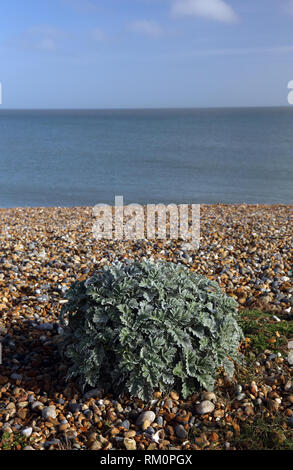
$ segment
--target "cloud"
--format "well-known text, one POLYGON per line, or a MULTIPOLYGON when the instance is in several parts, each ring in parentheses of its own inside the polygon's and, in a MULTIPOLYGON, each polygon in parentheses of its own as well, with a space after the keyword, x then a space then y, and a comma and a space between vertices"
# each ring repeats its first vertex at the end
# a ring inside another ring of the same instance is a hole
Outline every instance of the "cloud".
POLYGON ((31 28, 12 38, 8 41, 8 45, 14 47, 21 48, 38 51, 53 52, 57 50, 67 37, 67 33, 61 30, 51 27, 47 26, 37 26, 31 28))
POLYGON ((161 27, 157 22, 148 20, 139 20, 133 22, 129 24, 129 30, 133 32, 149 36, 155 38, 160 37, 163 33, 163 31, 161 27))
POLYGON ((221 56, 240 55, 263 54, 284 54, 293 52, 293 45, 286 45, 284 46, 271 46, 267 47, 245 48, 228 48, 216 49, 196 50, 182 55, 186 56, 191 57, 197 56, 201 57, 214 56, 221 56))
POLYGON ((53 51, 54 51, 57 49, 57 45, 56 41, 55 41, 51 38, 43 38, 39 43, 37 47, 42 50, 53 51))
POLYGON ((238 17, 230 5, 229 5, 223 0, 176 0, 172 7, 172 14, 175 16, 199 16, 218 21, 230 23, 237 21, 238 17))

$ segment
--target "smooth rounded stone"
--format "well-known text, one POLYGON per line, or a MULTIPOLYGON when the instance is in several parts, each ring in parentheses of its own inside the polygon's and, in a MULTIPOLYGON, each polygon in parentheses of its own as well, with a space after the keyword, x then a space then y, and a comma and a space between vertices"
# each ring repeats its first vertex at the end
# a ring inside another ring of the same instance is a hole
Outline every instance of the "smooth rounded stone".
POLYGON ((32 427, 28 427, 26 428, 21 431, 22 435, 26 437, 30 437, 33 431, 33 428, 32 427))
POLYGON ((137 448, 136 441, 133 439, 125 438, 123 442, 124 442, 124 446, 125 446, 127 450, 136 450, 137 448))
POLYGON ((101 450, 103 447, 102 443, 98 441, 96 441, 92 443, 90 447, 90 450, 97 451, 97 450, 101 450))
POLYGON ((217 399, 215 393, 211 392, 203 392, 201 395, 201 399, 204 401, 216 401, 217 399))
POLYGON ((123 413, 124 410, 121 404, 119 403, 117 403, 116 408, 119 413, 123 413))
POLYGON ((200 415, 202 415, 210 413, 214 411, 215 407, 215 406, 211 401, 205 400, 196 406, 196 413, 200 415))
POLYGON ((69 408, 72 413, 74 413, 80 411, 81 407, 81 404, 75 403, 69 403, 69 408))
POLYGON ((287 392, 291 390, 292 386, 292 381, 291 380, 287 381, 287 382, 284 387, 284 390, 287 392))
POLYGON ((65 433, 65 437, 70 440, 74 440, 77 436, 77 432, 75 431, 69 431, 65 433))
POLYGON ((22 375, 20 374, 14 373, 12 374, 11 374, 10 378, 13 380, 22 380, 22 375))
POLYGON ((121 426, 125 428, 125 429, 129 429, 130 427, 130 422, 128 420, 124 420, 121 424, 121 426))
POLYGON ((84 399, 87 400, 91 398, 100 398, 102 395, 102 390, 98 388, 94 388, 96 389, 89 390, 84 396, 84 399))
POLYGON ((135 430, 132 430, 125 432, 124 435, 125 438, 129 438, 129 439, 134 437, 136 436, 136 432, 135 430))
POLYGON ((173 391, 173 392, 170 393, 170 398, 171 396, 172 400, 179 400, 179 395, 178 393, 173 391))
POLYGON ((235 390, 236 394, 240 394, 241 393, 243 388, 242 387, 240 384, 237 384, 235 388, 235 390))
POLYGON ((141 428, 143 431, 147 431, 145 430, 150 427, 151 423, 151 422, 147 420, 143 422, 141 426, 141 428))
POLYGON ((49 302, 50 299, 49 298, 47 295, 43 295, 38 297, 37 296, 37 300, 42 303, 46 303, 49 302))
POLYGON ((145 432, 152 435, 153 433, 154 435, 155 431, 153 427, 149 426, 146 430, 145 432))
POLYGON ((23 450, 28 451, 34 451, 35 449, 34 448, 30 446, 27 446, 23 448, 23 450))
POLYGON ((292 365, 293 365, 293 350, 290 350, 289 355, 288 353, 288 357, 287 359, 289 364, 292 365))
POLYGON ((237 401, 241 401, 245 399, 246 398, 246 394, 244 393, 240 393, 236 395, 236 399, 237 401))
POLYGON ((136 425, 139 426, 143 426, 144 423, 148 421, 149 425, 153 423, 155 421, 156 417, 155 413, 152 411, 145 411, 147 412, 142 412, 138 417, 136 421, 136 425))
POLYGON ((33 411, 40 411, 44 408, 44 404, 39 401, 34 401, 31 405, 32 412, 33 411))
POLYGON ((47 447, 45 448, 52 446, 53 444, 53 446, 61 444, 61 443, 60 439, 52 439, 54 440, 47 441, 44 443, 44 447, 47 447))
POLYGON ((158 416, 156 419, 156 423, 160 426, 163 426, 164 422, 164 420, 162 416, 158 416))
POLYGON ((52 331, 54 328, 53 324, 49 323, 44 323, 37 325, 36 329, 42 331, 52 331))
POLYGON ((191 426, 193 426, 195 422, 195 418, 193 415, 190 419, 189 424, 191 426))
POLYGON ((51 419, 56 419, 56 411, 55 406, 50 406, 42 409, 42 416, 44 419, 53 418, 51 419))
POLYGON ((289 350, 293 349, 293 340, 292 340, 288 342, 288 348, 289 350))
POLYGON ((186 439, 188 435, 187 431, 184 429, 183 425, 180 424, 175 427, 175 433, 178 438, 182 439, 186 439))

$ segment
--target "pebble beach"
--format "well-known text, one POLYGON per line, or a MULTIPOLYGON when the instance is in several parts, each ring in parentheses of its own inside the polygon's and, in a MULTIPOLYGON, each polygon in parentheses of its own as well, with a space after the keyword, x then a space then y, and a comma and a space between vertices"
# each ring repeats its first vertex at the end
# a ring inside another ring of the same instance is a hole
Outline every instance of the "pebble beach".
POLYGON ((93 211, 91 207, 71 208, 34 208, 0 209, 0 337, 2 341, 2 364, 0 368, 0 449, 53 450, 77 449, 82 450, 152 450, 249 449, 253 445, 249 430, 256 434, 263 424, 270 428, 268 442, 261 440, 268 448, 293 448, 293 205, 201 205, 201 234, 200 247, 196 250, 183 240, 140 240, 134 241, 96 240, 93 235, 93 211), (58 343, 62 338, 58 319, 66 291, 74 281, 85 279, 102 266, 118 260, 132 259, 139 260, 144 257, 182 263, 194 271, 218 282, 223 291, 237 300, 240 308, 240 316, 246 328, 241 351, 246 359, 243 364, 237 366, 234 378, 230 379, 220 372, 214 392, 198 391, 187 400, 182 400, 175 391, 165 397, 158 390, 149 403, 126 396, 104 395, 100 389, 88 390, 83 395, 73 382, 64 382, 68 364, 62 362, 58 352, 58 343), (264 333, 265 341, 261 342, 255 331, 256 324, 264 333))

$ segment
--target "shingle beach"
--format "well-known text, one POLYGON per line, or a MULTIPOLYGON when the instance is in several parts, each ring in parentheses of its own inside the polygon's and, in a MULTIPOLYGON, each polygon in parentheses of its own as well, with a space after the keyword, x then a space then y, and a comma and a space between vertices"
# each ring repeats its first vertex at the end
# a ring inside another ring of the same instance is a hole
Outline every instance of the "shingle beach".
POLYGON ((197 251, 183 241, 142 240, 134 241, 96 240, 92 234, 93 220, 92 208, 50 208, 0 209, 0 335, 2 339, 2 364, 0 368, 0 449, 59 449, 70 448, 100 450, 105 449, 249 449, 253 444, 249 434, 249 429, 257 435, 262 426, 268 426, 270 433, 268 439, 259 439, 265 448, 293 448, 293 351, 293 264, 293 206, 233 205, 201 206, 201 243, 197 251), (238 301, 246 338, 241 349, 247 361, 238 367, 233 381, 220 373, 214 393, 197 392, 184 402, 175 391, 164 397, 158 390, 149 404, 129 397, 104 396, 99 390, 89 390, 83 395, 72 382, 66 383, 64 379, 67 366, 58 355, 58 343, 61 337, 58 319, 64 300, 64 293, 74 281, 85 279, 105 264, 126 258, 139 260, 145 256, 184 264, 194 271, 218 282, 223 290, 238 301), (265 334, 263 339, 256 335, 255 325, 265 334))

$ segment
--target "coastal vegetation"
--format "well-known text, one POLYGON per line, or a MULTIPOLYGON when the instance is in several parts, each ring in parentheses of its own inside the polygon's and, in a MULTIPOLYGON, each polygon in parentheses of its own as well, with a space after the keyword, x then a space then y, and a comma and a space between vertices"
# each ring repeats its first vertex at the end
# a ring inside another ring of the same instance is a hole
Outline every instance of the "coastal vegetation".
POLYGON ((61 324, 64 329, 62 351, 72 363, 68 373, 68 379, 77 378, 83 388, 100 386, 107 392, 128 392, 133 396, 148 401, 156 389, 165 392, 176 390, 185 400, 200 387, 212 391, 218 370, 222 366, 232 378, 234 370, 233 360, 239 360, 238 350, 243 334, 237 322, 237 302, 223 293, 216 282, 190 272, 188 268, 180 264, 161 262, 144 261, 140 262, 116 263, 101 270, 85 281, 73 284, 66 295, 68 302, 64 305, 61 315, 61 324))

